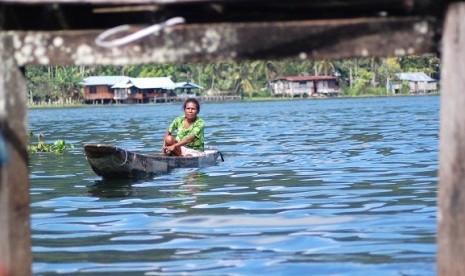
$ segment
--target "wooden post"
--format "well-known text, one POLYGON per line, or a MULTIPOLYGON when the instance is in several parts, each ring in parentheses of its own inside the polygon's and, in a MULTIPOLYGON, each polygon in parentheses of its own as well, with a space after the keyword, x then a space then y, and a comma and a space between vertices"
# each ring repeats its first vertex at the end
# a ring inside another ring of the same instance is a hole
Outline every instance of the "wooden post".
POLYGON ((13 41, 0 36, 0 145, 0 263, 0 275, 31 275, 30 215, 29 206, 29 183, 28 158, 26 147, 27 140, 26 105, 27 88, 25 78, 13 59, 13 41))
POLYGON ((438 224, 439 228, 438 239, 438 275, 465 275, 465 142, 465 11, 465 3, 458 2, 450 5, 446 15, 443 37, 442 70, 441 107, 440 152, 440 178, 438 224))

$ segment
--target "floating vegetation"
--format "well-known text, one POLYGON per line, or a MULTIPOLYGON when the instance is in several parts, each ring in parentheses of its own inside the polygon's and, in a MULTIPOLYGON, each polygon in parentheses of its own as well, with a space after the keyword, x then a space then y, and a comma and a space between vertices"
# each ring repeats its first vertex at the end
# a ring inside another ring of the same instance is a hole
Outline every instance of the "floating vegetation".
MULTIPOLYGON (((46 137, 42 134, 37 135, 37 144, 30 143, 28 146, 28 152, 30 153, 43 152, 52 152, 56 154, 60 154, 64 153, 67 148, 74 149, 74 145, 72 144, 68 144, 63 140, 61 139, 57 140, 53 143, 48 143, 44 142, 44 137, 46 137)), ((31 131, 29 134, 29 141, 34 135, 35 134, 31 131)))

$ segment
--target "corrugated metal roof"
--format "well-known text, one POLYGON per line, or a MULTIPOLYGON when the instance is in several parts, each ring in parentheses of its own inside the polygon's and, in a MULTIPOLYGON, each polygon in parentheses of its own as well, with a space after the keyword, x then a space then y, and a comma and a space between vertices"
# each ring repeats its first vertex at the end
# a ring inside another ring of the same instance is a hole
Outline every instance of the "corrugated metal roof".
POLYGON ((171 90, 175 89, 176 87, 173 81, 168 77, 156 77, 152 78, 127 78, 113 85, 112 88, 124 88, 135 87, 141 89, 148 89, 157 88, 171 90))
POLYGON ((400 73, 396 74, 396 77, 400 79, 399 80, 415 81, 424 82, 431 82, 436 81, 436 80, 430 77, 423 72, 415 72, 413 73, 400 73))
POLYGON ((157 88, 166 89, 170 90, 175 88, 175 85, 171 78, 167 77, 159 77, 155 78, 132 78, 131 81, 133 82, 134 86, 140 89, 144 89, 157 88))
POLYGON ((113 85, 122 81, 127 78, 129 77, 123 76, 91 76, 86 78, 80 83, 86 86, 99 85, 113 85))
POLYGON ((134 86, 131 80, 131 78, 126 78, 112 86, 111 88, 129 88, 133 86, 134 86))
POLYGON ((189 82, 176 82, 175 84, 176 88, 193 88, 202 89, 204 88, 196 84, 189 82))

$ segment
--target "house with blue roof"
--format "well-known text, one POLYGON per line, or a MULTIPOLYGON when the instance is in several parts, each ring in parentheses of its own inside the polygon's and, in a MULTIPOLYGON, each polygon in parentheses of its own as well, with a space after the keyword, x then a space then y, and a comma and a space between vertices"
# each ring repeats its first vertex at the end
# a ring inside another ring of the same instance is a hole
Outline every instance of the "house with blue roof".
POLYGON ((393 94, 397 94, 404 90, 408 90, 411 94, 423 94, 434 93, 438 91, 438 81, 432 78, 423 72, 415 72, 413 73, 401 73, 395 74, 395 79, 392 81, 388 81, 387 86, 387 90, 393 94))

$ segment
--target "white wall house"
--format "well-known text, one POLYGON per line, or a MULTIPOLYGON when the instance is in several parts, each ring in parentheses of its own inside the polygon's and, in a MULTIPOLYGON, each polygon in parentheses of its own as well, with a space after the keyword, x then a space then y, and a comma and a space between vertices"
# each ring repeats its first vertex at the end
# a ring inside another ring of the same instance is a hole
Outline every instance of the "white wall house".
POLYGON ((270 82, 271 89, 274 96, 291 97, 325 96, 338 96, 341 92, 341 88, 339 87, 338 78, 333 76, 288 76, 277 78, 270 82))
POLYGON ((403 87, 406 86, 411 94, 423 94, 437 92, 438 90, 438 81, 430 77, 423 72, 416 72, 414 73, 400 73, 395 75, 395 79, 392 81, 388 81, 387 89, 390 93, 395 94, 401 92, 403 87))

